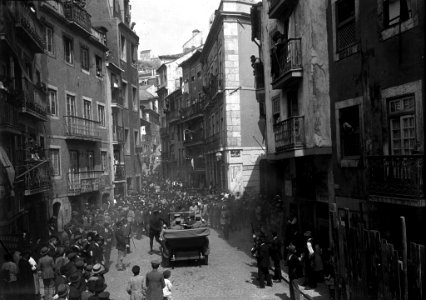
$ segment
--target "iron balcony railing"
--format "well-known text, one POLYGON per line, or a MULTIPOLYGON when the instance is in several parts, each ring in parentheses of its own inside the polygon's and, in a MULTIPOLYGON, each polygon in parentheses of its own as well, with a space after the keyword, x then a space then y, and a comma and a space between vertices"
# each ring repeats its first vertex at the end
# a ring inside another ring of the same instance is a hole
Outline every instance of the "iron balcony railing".
POLYGON ((125 165, 123 164, 115 164, 114 167, 114 181, 121 181, 126 179, 125 165))
POLYGON ((199 101, 194 103, 188 107, 182 109, 181 112, 181 117, 184 119, 190 118, 198 115, 202 116, 203 115, 206 102, 204 101, 199 101))
POLYGON ((303 148, 305 144, 304 121, 304 116, 298 116, 296 117, 291 117, 274 125, 275 145, 276 152, 282 152, 287 150, 291 150, 297 148, 303 148))
POLYGON ((16 179, 16 185, 23 183, 24 187, 24 195, 31 195, 46 191, 50 189, 52 184, 51 179, 52 169, 49 160, 37 158, 30 161, 26 161, 25 165, 21 165, 16 167, 17 174, 16 179))
POLYGON ((124 141, 124 128, 122 126, 114 125, 113 128, 113 142, 118 143, 123 143, 124 141))
POLYGON ((76 24, 87 31, 87 32, 91 33, 91 17, 89 13, 83 8, 78 5, 79 4, 72 2, 74 1, 69 1, 64 3, 64 13, 65 17, 67 20, 76 24))
POLYGON ((184 136, 184 140, 183 144, 187 146, 194 144, 200 143, 204 143, 204 134, 203 130, 200 130, 190 131, 189 130, 185 132, 184 136))
POLYGON ((27 113, 44 121, 48 120, 47 119, 47 110, 46 95, 44 91, 42 91, 38 88, 36 88, 34 84, 27 80, 24 80, 24 84, 21 90, 18 90, 16 94, 16 99, 21 107, 22 112, 27 113))
POLYGON ((17 28, 24 34, 27 45, 31 47, 35 51, 39 53, 44 51, 44 41, 42 37, 41 24, 37 17, 23 1, 15 1, 15 22, 17 28))
POLYGON ((291 38, 281 43, 278 43, 271 51, 271 58, 273 65, 271 69, 272 77, 273 81, 284 76, 288 73, 294 70, 302 70, 302 59, 301 42, 301 38, 291 38))
POLYGON ((102 171, 80 171, 76 172, 68 172, 68 192, 72 194, 79 194, 88 192, 97 191, 102 188, 100 184, 101 180, 100 179, 104 172, 102 171))
POLYGON ((424 166, 424 160, 423 155, 390 155, 386 156, 371 156, 367 157, 369 178, 368 191, 370 195, 381 195, 402 197, 415 198, 424 198, 423 172, 424 166))
POLYGON ((94 28, 91 28, 91 33, 94 38, 101 43, 106 46, 107 44, 107 39, 106 34, 103 33, 99 31, 94 28))
POLYGON ((100 135, 99 122, 75 116, 64 116, 65 127, 65 131, 66 135, 71 137, 78 138, 100 139, 101 137, 100 135))

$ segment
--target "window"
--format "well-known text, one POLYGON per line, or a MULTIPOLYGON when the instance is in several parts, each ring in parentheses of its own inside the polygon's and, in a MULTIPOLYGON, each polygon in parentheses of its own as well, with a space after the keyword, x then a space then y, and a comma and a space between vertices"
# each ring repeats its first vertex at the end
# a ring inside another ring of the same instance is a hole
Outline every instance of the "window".
POLYGON ((339 110, 339 123, 341 155, 343 157, 352 157, 361 155, 361 149, 360 145, 361 143, 359 111, 359 105, 353 105, 339 110))
POLYGON ((96 70, 96 76, 101 77, 103 77, 102 59, 102 58, 96 55, 95 54, 96 70))
POLYGON ((69 151, 70 159, 70 171, 75 174, 75 173, 79 173, 79 152, 75 150, 71 150, 69 151))
POLYGON ((392 155, 411 155, 415 149, 416 145, 416 135, 415 104, 414 95, 408 95, 400 98, 390 100, 388 103, 388 107, 390 130, 391 151, 392 155))
POLYGON ((98 104, 98 121, 100 126, 105 127, 105 109, 104 105, 102 105, 98 104))
POLYGON ((54 53, 54 49, 53 28, 48 26, 46 26, 45 29, 45 38, 46 50, 49 54, 53 55, 54 53))
POLYGON ((411 10, 411 0, 383 0, 383 18, 385 27, 390 27, 398 24, 407 20, 411 18, 412 11, 411 10))
POLYGON ((92 119, 91 110, 91 101, 87 100, 83 100, 83 118, 90 120, 92 119))
POLYGON ((92 151, 87 151, 87 167, 89 171, 93 171, 95 168, 95 159, 94 152, 92 151))
POLYGON ((137 111, 138 109, 137 93, 137 89, 136 87, 132 87, 132 98, 133 110, 137 111))
POLYGON ((131 44, 132 58, 132 64, 136 64, 138 60, 137 53, 137 46, 135 44, 131 44))
POLYGON ((211 119, 211 135, 214 135, 215 133, 215 114, 212 114, 211 119))
POLYGON ((125 129, 125 145, 124 149, 125 147, 124 151, 125 149, 125 155, 130 155, 130 143, 129 130, 127 129, 125 129))
POLYGON ((128 98, 127 83, 123 82, 122 83, 121 95, 123 99, 123 104, 125 108, 128 108, 128 98))
POLYGON ((338 53, 353 45, 357 42, 356 33, 355 10, 355 0, 340 0, 336 2, 336 49, 338 53))
POLYGON ((67 63, 73 64, 74 60, 73 47, 73 40, 67 37, 63 37, 64 47, 64 58, 67 63))
POLYGON ((89 71, 90 66, 89 55, 89 49, 86 47, 81 47, 81 68, 84 70, 89 71))
POLYGON ((298 116, 299 112, 298 107, 298 103, 297 90, 292 90, 287 93, 287 97, 288 115, 289 117, 298 116))
POLYGON ((106 173, 109 171, 108 165, 107 152, 105 151, 101 151, 101 164, 102 170, 103 170, 105 174, 106 173))
POLYGON ((125 37, 122 34, 121 36, 120 42, 121 50, 121 57, 120 55, 121 60, 126 61, 127 61, 127 53, 126 48, 127 50, 127 45, 125 37))
POLYGON ((53 176, 59 176, 61 175, 60 160, 60 149, 49 149, 49 156, 52 167, 53 176))
POLYGON ((75 96, 67 94, 66 97, 67 106, 66 107, 66 115, 69 116, 76 116, 76 109, 75 96))
POLYGON ((280 120, 280 96, 275 96, 272 100, 272 112, 273 116, 274 124, 278 123, 280 120))
POLYGON ((48 89, 48 99, 47 112, 52 115, 56 117, 58 113, 57 108, 57 91, 52 89, 48 89))
POLYGON ((139 137, 138 131, 134 131, 134 143, 135 151, 136 153, 136 149, 139 145, 139 140, 138 135, 139 137))

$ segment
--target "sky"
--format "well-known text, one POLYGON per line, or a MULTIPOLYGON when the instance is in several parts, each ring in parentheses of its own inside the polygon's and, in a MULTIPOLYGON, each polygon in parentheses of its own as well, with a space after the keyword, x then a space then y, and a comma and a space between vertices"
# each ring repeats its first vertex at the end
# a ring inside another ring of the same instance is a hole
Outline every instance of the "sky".
POLYGON ((130 0, 132 22, 136 23, 134 29, 139 37, 139 44, 138 51, 151 49, 154 55, 175 54, 182 52, 182 45, 189 40, 194 29, 202 31, 204 40, 206 39, 209 27, 209 20, 213 13, 219 6, 221 0, 130 0))

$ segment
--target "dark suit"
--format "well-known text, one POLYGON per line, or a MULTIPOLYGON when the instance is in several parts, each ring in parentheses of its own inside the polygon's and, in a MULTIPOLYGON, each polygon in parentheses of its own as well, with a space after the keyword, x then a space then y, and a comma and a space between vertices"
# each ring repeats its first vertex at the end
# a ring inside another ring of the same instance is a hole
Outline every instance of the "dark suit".
POLYGON ((146 285, 147 289, 146 296, 146 300, 163 300, 163 289, 165 286, 164 278, 162 273, 155 269, 146 274, 146 285))
POLYGON ((54 266, 55 266, 54 261, 52 257, 48 255, 45 255, 39 259, 38 266, 38 267, 41 271, 44 287, 45 299, 50 299, 53 297, 55 289, 54 282, 55 277, 54 266))
POLYGON ((274 275, 273 279, 277 280, 281 280, 281 269, 280 262, 282 258, 281 249, 282 245, 281 240, 277 237, 276 236, 272 239, 270 251, 271 258, 274 264, 274 275))
POLYGON ((265 242, 262 242, 259 246, 257 261, 258 268, 259 282, 260 287, 265 287, 265 279, 268 286, 272 286, 272 282, 271 277, 269 273, 270 260, 269 247, 265 242))

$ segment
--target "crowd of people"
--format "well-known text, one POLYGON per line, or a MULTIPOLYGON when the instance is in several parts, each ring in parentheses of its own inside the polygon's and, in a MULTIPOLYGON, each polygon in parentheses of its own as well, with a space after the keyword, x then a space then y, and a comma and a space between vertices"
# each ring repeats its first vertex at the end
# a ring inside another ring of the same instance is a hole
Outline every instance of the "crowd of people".
MULTIPOLYGON (((150 254, 154 249, 154 239, 162 247, 161 233, 164 228, 181 229, 208 226, 221 232, 224 239, 228 239, 233 232, 250 226, 255 236, 255 243, 252 253, 256 258, 258 266, 260 288, 272 284, 272 279, 281 281, 281 261, 286 261, 289 268, 290 279, 304 276, 307 284, 314 288, 316 281, 322 280, 324 271, 321 249, 307 232, 304 237, 299 235, 296 216, 290 216, 284 233, 282 209, 283 203, 279 195, 268 201, 261 196, 246 194, 238 197, 212 188, 204 191, 197 191, 185 188, 181 183, 152 176, 144 179, 143 187, 139 193, 125 197, 119 196, 109 202, 103 203, 101 207, 87 207, 83 210, 73 209, 71 221, 59 229, 54 217, 48 225, 49 237, 47 241, 34 240, 24 231, 15 252, 6 254, 1 269, 1 288, 0 299, 37 299, 41 293, 40 282, 43 283, 44 300, 57 299, 109 299, 104 276, 111 268, 111 253, 115 248, 117 252, 116 270, 122 271, 129 267, 125 256, 132 251, 133 239, 141 239, 145 234, 150 240, 150 254), (270 260, 273 260, 274 276, 269 275, 270 260), (179 212, 190 212, 186 220, 179 212)), ((152 261, 154 279, 148 281, 148 274, 143 281, 139 265, 131 268, 134 275, 127 285, 126 290, 132 299, 171 299, 170 271, 158 272, 157 261, 152 261), (155 282, 156 290, 160 288, 165 293, 159 298, 149 296, 150 282, 155 282), (135 287, 143 287, 136 292, 135 287)))

